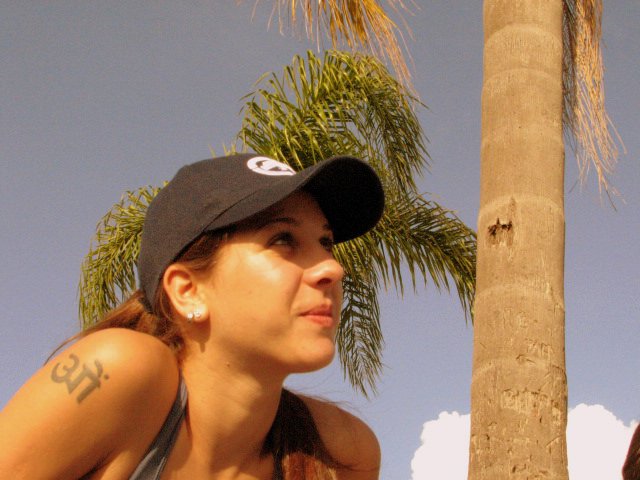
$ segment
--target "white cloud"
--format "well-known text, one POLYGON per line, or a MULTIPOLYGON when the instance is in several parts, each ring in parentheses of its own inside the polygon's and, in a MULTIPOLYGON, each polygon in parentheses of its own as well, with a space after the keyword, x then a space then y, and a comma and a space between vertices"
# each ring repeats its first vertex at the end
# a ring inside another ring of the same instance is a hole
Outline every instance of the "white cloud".
POLYGON ((423 426, 421 437, 422 444, 415 453, 411 463, 412 471, 412 480, 438 479, 467 480, 468 452, 468 442, 470 431, 470 415, 461 415, 455 411, 451 413, 441 412, 437 420, 428 421, 423 426))
MULTIPOLYGON (((637 422, 626 425, 601 405, 590 405, 581 404, 569 411, 567 434, 567 444, 569 464, 570 480, 621 479, 620 472, 629 443, 637 422)), ((412 480, 445 479, 450 480, 467 480, 469 426, 470 416, 457 413, 441 412, 436 420, 427 421, 423 426, 421 437, 421 445, 415 453, 411 463, 412 473, 412 480)))
POLYGON ((567 432, 567 444, 570 478, 574 480, 609 479, 621 479, 621 469, 628 449, 629 443, 637 422, 633 422, 628 426, 600 405, 590 405, 580 404, 569 412, 567 432))

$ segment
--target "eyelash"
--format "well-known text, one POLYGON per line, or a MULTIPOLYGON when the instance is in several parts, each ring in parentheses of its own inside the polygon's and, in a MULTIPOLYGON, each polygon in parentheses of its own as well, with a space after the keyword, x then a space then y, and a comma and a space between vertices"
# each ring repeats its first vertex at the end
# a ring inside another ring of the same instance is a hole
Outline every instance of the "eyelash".
MULTIPOLYGON (((298 245, 298 243, 293 233, 286 231, 281 232, 274 236, 270 243, 272 245, 281 245, 285 244, 288 246, 294 247, 298 245)), ((332 238, 328 236, 325 236, 320 238, 319 242, 328 252, 332 252, 334 246, 334 242, 332 238)))
POLYGON ((321 238, 320 241, 321 244, 327 251, 332 252, 335 245, 333 238, 327 236, 321 238))

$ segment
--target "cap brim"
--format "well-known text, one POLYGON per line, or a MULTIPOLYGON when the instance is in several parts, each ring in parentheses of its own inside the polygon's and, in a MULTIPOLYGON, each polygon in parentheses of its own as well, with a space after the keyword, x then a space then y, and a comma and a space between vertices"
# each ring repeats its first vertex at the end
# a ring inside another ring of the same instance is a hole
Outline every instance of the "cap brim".
POLYGON ((347 156, 335 156, 291 176, 284 176, 267 188, 255 191, 252 195, 244 198, 229 208, 206 227, 206 231, 214 230, 226 227, 244 220, 260 213, 297 191, 302 190, 308 191, 316 200, 331 226, 336 243, 347 241, 364 234, 376 225, 382 215, 384 207, 384 194, 379 178, 368 164, 356 158, 347 156))

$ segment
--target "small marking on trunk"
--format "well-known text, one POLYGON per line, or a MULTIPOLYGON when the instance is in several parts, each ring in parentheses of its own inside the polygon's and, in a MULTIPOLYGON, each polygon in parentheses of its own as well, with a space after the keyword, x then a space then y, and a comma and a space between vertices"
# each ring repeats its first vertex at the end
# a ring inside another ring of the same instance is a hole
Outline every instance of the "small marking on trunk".
POLYGON ((488 231, 491 236, 496 237, 499 232, 503 231, 507 231, 507 232, 511 230, 513 226, 512 222, 510 221, 507 223, 502 223, 498 217, 496 223, 488 227, 488 231))

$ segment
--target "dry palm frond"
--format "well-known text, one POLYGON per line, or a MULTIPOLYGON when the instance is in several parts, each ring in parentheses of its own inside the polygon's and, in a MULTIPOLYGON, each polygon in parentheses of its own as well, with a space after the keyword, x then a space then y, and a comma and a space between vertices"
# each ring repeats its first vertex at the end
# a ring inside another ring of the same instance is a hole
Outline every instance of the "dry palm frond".
MULTIPOLYGON (((278 0, 274 2, 272 16, 277 14, 280 31, 283 32, 285 21, 289 20, 294 31, 302 17, 305 35, 317 44, 319 48, 325 36, 329 38, 332 49, 342 49, 345 45, 351 50, 369 53, 379 58, 390 62, 399 80, 404 86, 412 90, 411 75, 404 57, 402 45, 408 54, 402 33, 398 26, 388 15, 377 0, 278 0)), ((402 14, 411 12, 402 0, 387 0, 389 7, 404 24, 405 30, 410 34, 408 27, 404 22, 402 14)))
POLYGON ((580 170, 580 177, 583 182, 586 178, 591 167, 597 172, 600 191, 604 190, 608 195, 617 193, 609 184, 608 177, 612 172, 619 154, 618 144, 624 149, 622 142, 605 108, 604 85, 604 71, 600 44, 601 38, 602 0, 564 0, 564 66, 563 70, 564 104, 564 123, 569 142, 575 154, 580 170))

